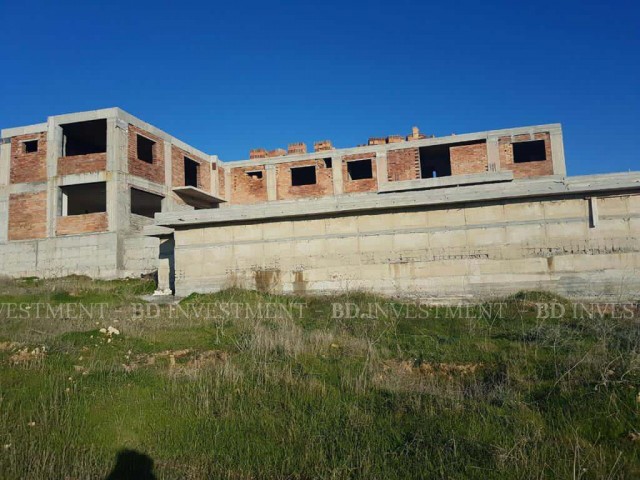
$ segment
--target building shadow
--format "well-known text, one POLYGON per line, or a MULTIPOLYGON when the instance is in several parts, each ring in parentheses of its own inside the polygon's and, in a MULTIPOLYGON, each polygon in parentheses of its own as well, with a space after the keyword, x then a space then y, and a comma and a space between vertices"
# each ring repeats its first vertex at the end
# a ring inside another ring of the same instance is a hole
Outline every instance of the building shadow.
POLYGON ((116 459, 116 463, 112 470, 105 480, 156 480, 157 478, 153 472, 153 462, 152 458, 145 454, 132 450, 125 449, 118 452, 116 459))

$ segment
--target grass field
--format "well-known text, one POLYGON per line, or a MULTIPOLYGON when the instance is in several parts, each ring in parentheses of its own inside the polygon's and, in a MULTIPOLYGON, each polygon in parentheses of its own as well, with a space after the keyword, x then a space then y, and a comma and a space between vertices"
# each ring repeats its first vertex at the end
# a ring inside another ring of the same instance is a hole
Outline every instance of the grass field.
POLYGON ((410 478, 540 478, 601 479, 640 478, 640 330, 637 315, 595 315, 591 318, 574 318, 566 301, 541 293, 522 293, 503 300, 498 312, 494 304, 458 310, 399 303, 362 293, 323 298, 276 296, 237 290, 188 297, 177 306, 154 306, 141 316, 138 295, 152 291, 152 285, 141 281, 96 282, 80 278, 4 281, 0 286, 0 479, 74 479, 107 478, 119 459, 146 469, 152 460, 155 479, 348 478, 379 479, 410 478), (536 302, 552 302, 568 307, 562 318, 540 319, 536 302), (102 316, 88 314, 90 305, 101 304, 102 316), (79 315, 78 303, 87 307, 79 315))

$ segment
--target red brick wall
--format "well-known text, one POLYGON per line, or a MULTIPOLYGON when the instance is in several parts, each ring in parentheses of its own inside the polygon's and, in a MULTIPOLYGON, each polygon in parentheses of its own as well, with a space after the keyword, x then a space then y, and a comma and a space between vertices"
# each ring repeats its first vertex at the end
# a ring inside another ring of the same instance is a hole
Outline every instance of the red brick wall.
POLYGON ((61 157, 58 159, 57 172, 58 175, 63 175, 96 172, 106 170, 106 152, 83 155, 61 157))
POLYGON ((405 149, 388 151, 387 155, 388 177, 388 181, 397 181, 419 179, 420 177, 420 169, 419 148, 409 148, 405 149))
POLYGON ((345 193, 366 192, 377 191, 377 170, 375 158, 377 154, 373 153, 367 153, 343 156, 342 159, 343 187, 344 194, 345 193), (371 159, 372 165, 372 174, 373 178, 351 181, 348 174, 347 167, 347 162, 353 160, 360 160, 363 159, 371 159))
POLYGON ((198 171, 198 188, 210 193, 211 187, 211 164, 208 162, 185 151, 177 147, 172 145, 172 187, 180 187, 184 186, 185 179, 184 172, 184 156, 200 164, 198 171))
POLYGON ((11 194, 9 198, 8 240, 21 240, 41 238, 46 238, 47 206, 47 191, 33 193, 11 194))
POLYGON ((10 184, 21 183, 46 181, 47 177, 46 160, 47 143, 46 136, 46 132, 41 133, 11 137, 11 153, 10 176, 10 184), (23 142, 27 140, 38 140, 38 151, 34 153, 25 153, 23 142))
POLYGON ((452 175, 483 173, 487 172, 488 168, 488 160, 486 142, 478 142, 473 144, 463 145, 451 146, 450 151, 451 171, 452 175))
POLYGON ((514 163, 513 158, 513 150, 511 137, 502 137, 498 139, 500 166, 501 170, 513 170, 515 178, 520 178, 541 176, 553 174, 553 167, 552 158, 550 137, 549 133, 535 133, 532 139, 529 134, 515 136, 513 141, 545 140, 546 161, 540 161, 521 163, 514 163))
POLYGON ((108 230, 108 217, 106 212, 99 212, 80 215, 62 216, 57 217, 56 224, 56 235, 63 235, 89 233, 102 232, 108 230))
POLYGON ((235 204, 247 204, 263 202, 267 202, 267 185, 265 165, 254 165, 256 166, 231 168, 231 201, 235 204), (262 178, 252 178, 245 172, 258 171, 262 172, 262 178))
POLYGON ((156 183, 165 184, 165 173, 164 144, 162 139, 151 134, 132 125, 129 125, 128 152, 128 164, 129 174, 144 178, 156 183), (137 158, 137 140, 139 134, 155 142, 153 146, 153 163, 149 163, 137 158))
POLYGON ((333 172, 332 168, 327 168, 323 159, 316 159, 304 161, 277 164, 276 179, 277 199, 280 200, 300 198, 306 198, 326 196, 333 194, 333 172), (292 186, 291 167, 303 167, 306 166, 316 166, 316 184, 308 185, 292 186))

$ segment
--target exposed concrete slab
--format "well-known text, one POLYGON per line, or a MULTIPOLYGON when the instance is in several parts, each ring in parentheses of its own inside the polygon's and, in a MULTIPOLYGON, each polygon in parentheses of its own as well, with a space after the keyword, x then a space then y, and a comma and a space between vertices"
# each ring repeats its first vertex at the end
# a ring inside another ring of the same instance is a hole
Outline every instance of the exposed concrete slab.
POLYGON ((501 172, 491 172, 476 174, 471 174, 457 175, 442 177, 390 182, 379 185, 378 191, 381 193, 406 191, 413 190, 422 190, 455 186, 482 184, 485 183, 495 183, 512 181, 514 177, 512 171, 505 171, 501 172))
POLYGON ((382 195, 374 193, 366 193, 349 196, 327 197, 320 199, 270 202, 265 204, 242 206, 237 205, 222 209, 213 209, 184 212, 171 212, 159 214, 155 220, 158 225, 171 226, 212 223, 239 222, 301 216, 343 214, 347 213, 424 206, 438 207, 476 202, 499 201, 540 197, 549 198, 580 194, 589 195, 598 192, 620 192, 632 190, 640 190, 640 172, 619 174, 597 175, 559 179, 521 180, 505 183, 442 188, 434 190, 401 192, 382 195))
POLYGON ((188 204, 196 208, 211 208, 224 201, 224 200, 196 187, 188 186, 182 187, 175 187, 171 190, 175 193, 188 204))

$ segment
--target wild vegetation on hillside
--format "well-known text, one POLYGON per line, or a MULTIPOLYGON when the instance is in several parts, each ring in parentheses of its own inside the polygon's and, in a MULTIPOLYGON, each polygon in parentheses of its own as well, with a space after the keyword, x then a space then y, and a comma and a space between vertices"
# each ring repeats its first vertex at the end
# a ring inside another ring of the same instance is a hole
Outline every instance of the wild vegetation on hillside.
POLYGON ((48 478, 67 479, 107 478, 120 451, 134 450, 119 457, 147 470, 152 460, 156 479, 255 478, 382 478, 630 478, 640 476, 640 333, 638 315, 604 309, 589 318, 577 318, 566 300, 539 293, 522 293, 501 301, 467 308, 423 307, 357 292, 333 297, 290 297, 235 290, 212 295, 193 295, 177 305, 149 306, 137 297, 153 288, 143 281, 99 282, 81 278, 5 281, 0 287, 0 479, 48 478), (540 315, 539 302, 552 302, 563 315, 540 315))

